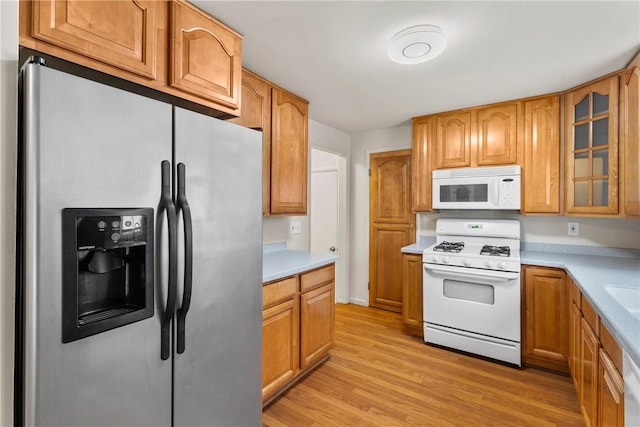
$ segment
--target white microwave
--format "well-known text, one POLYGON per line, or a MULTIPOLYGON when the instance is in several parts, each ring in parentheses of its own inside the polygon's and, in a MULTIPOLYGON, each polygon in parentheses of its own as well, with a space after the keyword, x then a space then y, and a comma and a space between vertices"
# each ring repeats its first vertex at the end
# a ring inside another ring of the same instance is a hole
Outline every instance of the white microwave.
POLYGON ((432 174, 433 181, 432 194, 432 208, 437 209, 467 209, 490 210, 520 210, 521 198, 521 171, 520 166, 503 166, 499 167, 487 167, 435 170, 432 174))

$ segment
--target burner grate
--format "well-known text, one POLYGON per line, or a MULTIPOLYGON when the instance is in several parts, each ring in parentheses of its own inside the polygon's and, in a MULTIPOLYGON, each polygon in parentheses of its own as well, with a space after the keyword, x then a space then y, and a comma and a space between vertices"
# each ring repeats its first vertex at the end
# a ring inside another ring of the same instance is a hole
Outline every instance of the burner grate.
POLYGON ((457 253, 461 251, 464 247, 464 242, 452 242, 444 241, 439 244, 435 246, 434 246, 433 250, 435 251, 448 252, 455 252, 457 253))
POLYGON ((484 245, 480 251, 480 255, 497 256, 510 257, 510 246, 498 246, 484 245))

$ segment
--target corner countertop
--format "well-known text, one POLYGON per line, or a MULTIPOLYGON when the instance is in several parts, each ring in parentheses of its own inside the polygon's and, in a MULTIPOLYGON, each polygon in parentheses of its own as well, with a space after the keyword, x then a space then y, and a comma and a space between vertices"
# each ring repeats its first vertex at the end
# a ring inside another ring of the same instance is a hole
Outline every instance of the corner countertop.
POLYGON ((605 285, 612 285, 640 290, 640 259, 614 256, 602 256, 523 250, 521 254, 521 264, 562 268, 566 271, 583 293, 600 316, 605 325, 636 364, 640 363, 640 320, 635 318, 616 301, 605 289, 605 285))
POLYGON ((287 250, 285 244, 274 244, 270 245, 265 245, 263 252, 263 283, 265 283, 280 279, 330 264, 335 262, 339 257, 335 255, 314 253, 303 251, 287 250))
POLYGON ((435 236, 421 236, 419 241, 411 245, 406 246, 401 248, 401 252, 404 253, 415 254, 422 255, 425 249, 430 246, 434 244, 436 239, 435 236))

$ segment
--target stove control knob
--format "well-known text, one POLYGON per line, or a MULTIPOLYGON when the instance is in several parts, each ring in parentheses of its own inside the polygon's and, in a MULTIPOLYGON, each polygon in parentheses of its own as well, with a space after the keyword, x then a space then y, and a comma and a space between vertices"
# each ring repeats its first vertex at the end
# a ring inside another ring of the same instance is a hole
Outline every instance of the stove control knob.
POLYGON ((445 264, 448 264, 449 262, 449 258, 445 256, 445 257, 442 258, 442 262, 445 264))
POLYGON ((441 261, 441 257, 437 256, 434 256, 433 258, 433 262, 438 263, 441 261))
POLYGON ((497 263, 497 267, 500 269, 505 269, 506 265, 505 262, 500 261, 500 262, 497 263))
POLYGON ((462 262, 464 266, 470 266, 471 262, 469 261, 471 260, 465 259, 464 258, 462 262))
POLYGON ((486 267, 489 268, 493 268, 493 262, 491 261, 486 261, 485 264, 486 267))

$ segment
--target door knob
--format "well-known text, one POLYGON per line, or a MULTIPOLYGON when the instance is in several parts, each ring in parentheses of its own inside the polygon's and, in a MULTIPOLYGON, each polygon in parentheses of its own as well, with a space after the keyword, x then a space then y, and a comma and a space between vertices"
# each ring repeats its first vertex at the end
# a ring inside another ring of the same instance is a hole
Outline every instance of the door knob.
POLYGON ((336 250, 335 246, 332 246, 328 249, 332 252, 335 252, 336 250))

